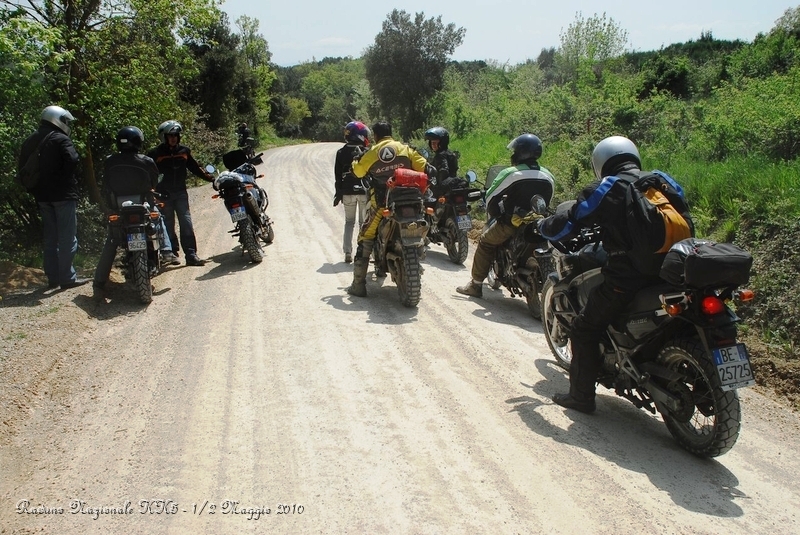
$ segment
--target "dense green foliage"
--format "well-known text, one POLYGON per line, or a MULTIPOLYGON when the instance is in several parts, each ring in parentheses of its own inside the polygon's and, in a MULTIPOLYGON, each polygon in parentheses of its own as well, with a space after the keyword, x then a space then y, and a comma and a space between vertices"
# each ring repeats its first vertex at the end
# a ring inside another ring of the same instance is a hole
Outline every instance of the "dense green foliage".
MULTIPOLYGON (((393 9, 362 58, 327 58, 291 67, 272 66, 267 41, 258 34, 258 21, 242 16, 233 30, 214 0, 139 0, 76 2, 61 0, 25 3, 0 2, 0 149, 0 255, 35 263, 27 254, 39 233, 37 207, 12 179, 20 143, 35 127, 42 107, 55 102, 64 106, 79 118, 74 137, 80 153, 88 199, 95 200, 102 159, 112 150, 113 135, 120 126, 133 123, 145 131, 148 146, 155 143, 155 127, 166 118, 178 118, 187 129, 184 138, 201 161, 213 161, 235 142, 233 125, 246 119, 262 142, 281 143, 274 137, 340 142, 345 122, 391 119, 399 136, 422 147, 422 131, 438 123, 451 132, 451 147, 461 152, 461 168, 485 173, 492 164, 508 162, 507 142, 522 132, 535 132, 545 143, 543 162, 557 177, 557 201, 571 197, 592 178, 589 159, 594 142, 610 134, 624 134, 638 143, 646 167, 664 169, 679 179, 687 191, 700 235, 741 243, 757 256, 753 280, 762 297, 742 312, 750 326, 795 349, 800 341, 796 299, 799 289, 800 145, 800 8, 788 9, 771 30, 749 42, 716 40, 709 30, 696 39, 647 52, 626 52, 627 32, 605 14, 586 17, 578 13, 556 46, 543 49, 535 59, 516 65, 448 60, 467 31, 437 19, 393 9)), ((88 202, 82 208, 82 244, 93 244, 98 208, 88 202)))

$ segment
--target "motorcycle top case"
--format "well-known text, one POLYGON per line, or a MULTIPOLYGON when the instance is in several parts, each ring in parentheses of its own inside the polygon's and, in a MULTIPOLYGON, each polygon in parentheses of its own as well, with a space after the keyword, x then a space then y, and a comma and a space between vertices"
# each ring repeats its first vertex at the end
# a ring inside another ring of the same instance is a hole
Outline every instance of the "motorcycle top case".
POLYGON ((671 284, 681 287, 702 288, 712 286, 739 286, 748 282, 753 261, 752 256, 746 251, 731 243, 719 243, 709 240, 693 238, 687 238, 674 244, 666 254, 660 273, 660 277, 671 284))

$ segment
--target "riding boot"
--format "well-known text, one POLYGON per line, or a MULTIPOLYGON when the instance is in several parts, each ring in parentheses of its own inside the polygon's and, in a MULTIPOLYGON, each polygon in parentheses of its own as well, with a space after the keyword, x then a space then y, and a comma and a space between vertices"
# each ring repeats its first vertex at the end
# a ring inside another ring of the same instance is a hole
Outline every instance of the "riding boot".
POLYGON ((366 282, 366 276, 369 265, 369 258, 372 251, 373 244, 372 240, 359 243, 354 261, 353 282, 347 289, 348 294, 359 297, 367 297, 366 282))

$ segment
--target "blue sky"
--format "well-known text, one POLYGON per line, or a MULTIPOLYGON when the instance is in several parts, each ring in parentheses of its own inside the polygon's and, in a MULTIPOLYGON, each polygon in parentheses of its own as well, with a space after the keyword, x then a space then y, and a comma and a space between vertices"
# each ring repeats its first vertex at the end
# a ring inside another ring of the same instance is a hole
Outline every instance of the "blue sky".
MULTIPOLYGON (((785 11, 798 5, 785 1, 698 0, 688 1, 610 0, 601 2, 585 0, 551 0, 544 2, 533 0, 442 0, 425 2, 405 0, 395 6, 411 14, 423 11, 426 18, 441 16, 443 21, 466 29, 464 41, 451 58, 458 60, 492 60, 513 65, 537 57, 542 48, 560 46, 560 34, 574 21, 578 11, 586 18, 605 13, 628 32, 628 49, 641 51, 655 50, 670 44, 699 38, 701 32, 711 31, 715 38, 752 41, 759 32, 767 33, 785 11)), ((327 0, 262 1, 246 0, 225 0, 221 7, 229 16, 232 27, 239 16, 246 15, 258 19, 260 33, 268 42, 274 64, 289 66, 326 57, 361 56, 365 48, 372 44, 393 4, 377 2, 347 2, 327 0)))

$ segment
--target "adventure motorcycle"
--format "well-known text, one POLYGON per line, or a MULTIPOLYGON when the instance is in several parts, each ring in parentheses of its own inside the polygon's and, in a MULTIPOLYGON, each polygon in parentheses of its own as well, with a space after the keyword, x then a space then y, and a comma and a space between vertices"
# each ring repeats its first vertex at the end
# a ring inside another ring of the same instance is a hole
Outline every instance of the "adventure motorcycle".
POLYGON ((444 245, 451 261, 457 264, 463 264, 468 256, 469 244, 468 231, 472 229, 472 223, 469 202, 476 201, 483 197, 480 189, 470 188, 469 184, 475 180, 476 176, 474 172, 470 170, 467 174, 467 180, 453 177, 447 179, 435 190, 436 198, 425 202, 426 208, 432 208, 433 213, 425 215, 430 228, 427 237, 430 242, 444 245))
MULTIPOLYGON (((251 158, 247 158, 242 148, 223 154, 223 163, 230 171, 220 172, 213 182, 213 187, 218 193, 211 198, 222 198, 235 226, 230 232, 234 237, 238 237, 244 253, 246 251, 253 262, 260 263, 263 259, 263 250, 259 244, 259 240, 269 245, 274 239, 273 221, 264 213, 268 205, 268 194, 256 184, 256 179, 264 175, 257 175, 255 165, 261 162, 261 153, 251 158)), ((205 168, 210 174, 217 170, 211 164, 205 168)))
MULTIPOLYGON (((162 232, 163 227, 160 222, 161 214, 145 195, 119 195, 114 198, 119 209, 108 215, 109 227, 118 244, 123 247, 122 270, 127 282, 134 287, 141 302, 146 303, 152 302, 152 289, 151 278, 160 273, 162 268, 160 244, 164 239, 162 232)), ((157 199, 163 195, 156 192, 150 193, 157 199)))
POLYGON ((538 232, 537 225, 538 218, 533 218, 529 213, 521 216, 522 223, 511 238, 497 248, 496 255, 487 279, 488 285, 495 290, 505 287, 513 297, 518 296, 525 298, 529 311, 534 319, 540 320, 542 316, 541 292, 551 268, 551 248, 538 232))
MULTIPOLYGON (((515 234, 503 244, 497 247, 495 259, 487 276, 487 284, 495 291, 505 286, 512 297, 519 296, 525 298, 530 315, 537 320, 541 320, 541 292, 545 281, 550 271, 551 245, 538 233, 537 222, 545 212, 549 203, 550 194, 547 199, 537 194, 532 197, 530 205, 534 209, 530 211, 510 206, 504 206, 507 199, 503 198, 500 205, 503 211, 515 215, 514 219, 519 223, 515 234)), ((486 182, 490 184, 494 178, 506 166, 493 166, 489 171, 486 182)))
POLYGON ((390 274, 393 282, 397 284, 400 300, 405 307, 416 307, 421 297, 421 270, 419 252, 429 228, 425 216, 426 212, 423 201, 423 192, 427 190, 428 179, 426 174, 406 169, 397 169, 393 177, 387 181, 386 201, 382 219, 378 228, 374 249, 376 268, 390 274))
MULTIPOLYGON (((753 299, 752 290, 738 289, 740 280, 721 278, 713 269, 710 276, 718 280, 695 287, 665 283, 642 289, 626 311, 609 326, 600 343, 600 348, 604 361, 598 382, 630 401, 637 407, 660 413, 670 433, 683 448, 699 456, 714 457, 728 452, 738 439, 741 415, 737 388, 753 385, 755 381, 745 345, 737 340, 737 316, 730 305, 753 299)), ((553 261, 554 271, 545 283, 542 295, 542 322, 546 340, 559 365, 568 370, 572 356, 569 333, 571 323, 586 303, 589 291, 603 281, 601 270, 607 256, 600 242, 599 228, 582 229, 576 238, 564 244, 554 242, 553 261)))

